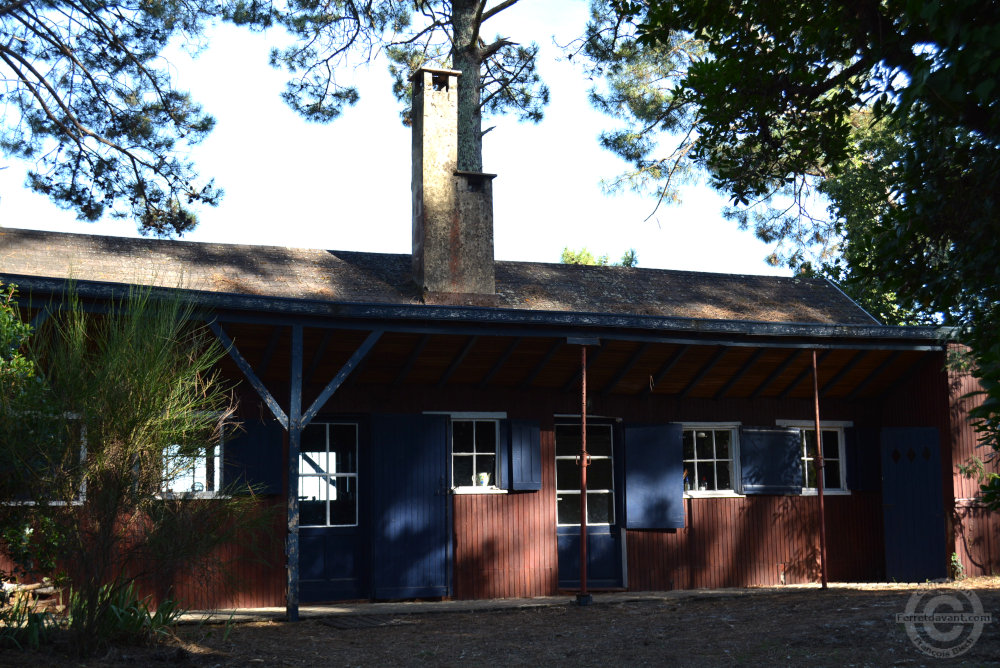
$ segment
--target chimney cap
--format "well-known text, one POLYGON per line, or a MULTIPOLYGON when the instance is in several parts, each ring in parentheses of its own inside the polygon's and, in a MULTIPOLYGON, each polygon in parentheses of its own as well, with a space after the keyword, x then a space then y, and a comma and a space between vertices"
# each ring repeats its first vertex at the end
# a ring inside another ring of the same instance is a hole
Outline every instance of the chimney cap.
POLYGON ((422 66, 410 74, 410 81, 415 81, 421 73, 428 72, 435 74, 452 75, 457 77, 461 76, 462 72, 458 70, 425 66, 422 66))

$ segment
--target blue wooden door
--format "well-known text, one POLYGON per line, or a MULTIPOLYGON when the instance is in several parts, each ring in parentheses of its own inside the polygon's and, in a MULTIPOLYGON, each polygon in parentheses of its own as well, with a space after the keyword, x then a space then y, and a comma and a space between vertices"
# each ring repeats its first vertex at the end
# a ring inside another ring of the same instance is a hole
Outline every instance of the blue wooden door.
MULTIPOLYGON (((588 509, 587 554, 588 588, 619 588, 624 585, 623 562, 622 498, 620 493, 621 457, 616 457, 616 430, 612 424, 588 424, 588 452, 591 456, 588 472, 588 509)), ((558 573, 559 587, 568 589, 580 587, 580 475, 578 461, 581 430, 579 423, 556 425, 556 466, 558 573)))
POLYGON ((373 460, 373 518, 372 559, 373 593, 375 599, 397 599, 446 596, 450 594, 451 546, 448 495, 448 417, 439 415, 379 415, 373 417, 371 428, 373 460))
POLYGON ((945 526, 943 509, 939 435, 936 428, 887 428, 882 431, 881 444, 883 507, 885 538, 886 574, 891 581, 916 582, 946 577, 947 567, 945 526))

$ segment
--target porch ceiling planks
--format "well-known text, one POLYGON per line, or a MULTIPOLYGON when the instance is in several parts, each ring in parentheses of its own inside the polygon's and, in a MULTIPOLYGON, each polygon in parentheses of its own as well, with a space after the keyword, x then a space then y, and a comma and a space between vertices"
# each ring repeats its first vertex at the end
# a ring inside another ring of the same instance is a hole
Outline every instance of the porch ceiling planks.
MULTIPOLYGON (((602 396, 658 395, 694 400, 744 399, 748 398, 799 399, 811 396, 807 348, 660 342, 607 338, 588 357, 588 384, 602 396)), ((563 338, 543 336, 471 335, 386 331, 356 365, 339 388, 353 392, 375 387, 412 386, 474 389, 487 392, 493 389, 544 389, 562 393, 574 392, 580 375, 578 349, 563 338)), ((928 353, 921 351, 821 348, 820 383, 822 397, 849 401, 883 394, 928 353)), ((323 382, 335 377, 373 331, 303 326, 304 402, 316 401, 323 382)), ((287 391, 290 327, 226 322, 226 328, 253 369, 266 369, 258 378, 272 390, 287 391)))

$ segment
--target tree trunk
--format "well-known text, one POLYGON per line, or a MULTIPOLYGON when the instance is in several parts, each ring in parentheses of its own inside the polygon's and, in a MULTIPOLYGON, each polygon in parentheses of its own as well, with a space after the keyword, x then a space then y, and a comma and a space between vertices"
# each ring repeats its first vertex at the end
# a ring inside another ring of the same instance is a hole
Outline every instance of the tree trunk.
POLYGON ((463 171, 482 172, 482 140, 480 98, 480 70, 482 63, 482 54, 477 36, 476 11, 479 0, 452 0, 452 22, 453 36, 452 67, 462 73, 459 78, 458 117, 457 137, 458 145, 458 169, 463 171))

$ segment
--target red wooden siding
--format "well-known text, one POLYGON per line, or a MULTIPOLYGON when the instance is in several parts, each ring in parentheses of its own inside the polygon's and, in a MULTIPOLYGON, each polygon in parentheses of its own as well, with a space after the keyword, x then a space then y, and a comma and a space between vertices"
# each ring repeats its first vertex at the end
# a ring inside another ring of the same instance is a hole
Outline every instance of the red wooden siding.
POLYGON ((552 428, 546 428, 541 433, 543 491, 502 494, 454 495, 454 597, 460 599, 529 597, 553 594, 557 587, 557 555, 555 529, 556 518, 554 487, 554 444, 552 428))
MULTIPOLYGON (((655 590, 749 586, 770 586, 787 584, 817 581, 819 576, 818 498, 809 496, 749 496, 740 498, 686 499, 687 527, 676 531, 627 531, 627 543, 629 590, 655 590)), ((881 521, 877 495, 857 493, 847 496, 829 496, 826 500, 829 579, 836 581, 870 581, 879 579, 883 562, 881 521)))

